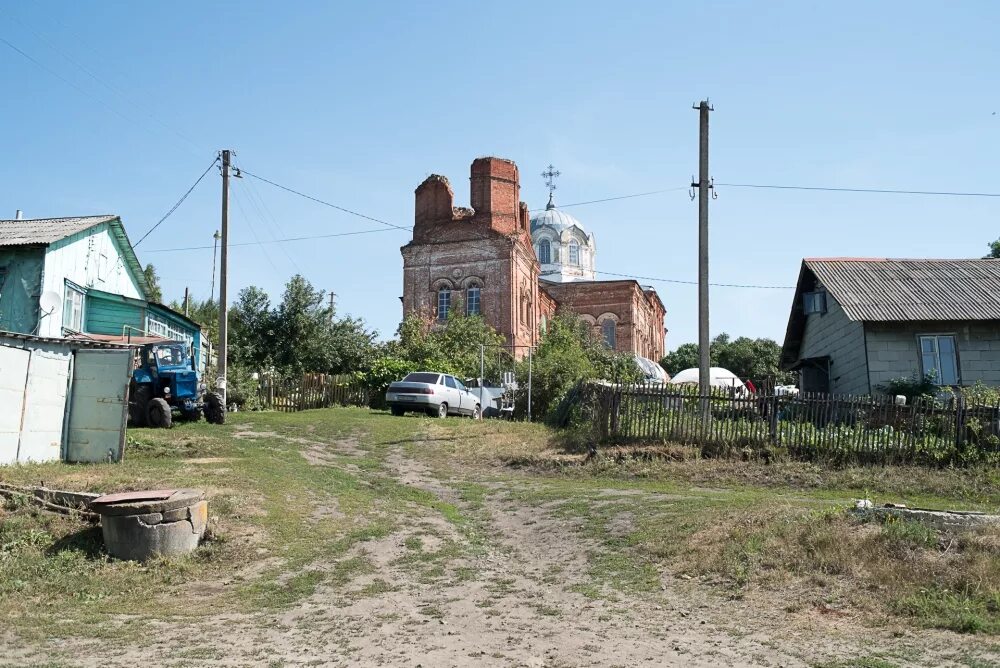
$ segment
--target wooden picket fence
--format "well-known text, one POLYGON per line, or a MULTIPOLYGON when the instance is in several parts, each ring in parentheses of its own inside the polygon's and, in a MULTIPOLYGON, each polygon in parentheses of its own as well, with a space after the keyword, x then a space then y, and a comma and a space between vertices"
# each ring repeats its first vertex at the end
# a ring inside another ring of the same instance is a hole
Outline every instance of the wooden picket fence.
POLYGON ((864 463, 912 463, 941 465, 983 462, 1000 463, 1000 402, 989 405, 971 402, 960 394, 946 400, 921 399, 898 406, 894 397, 814 394, 789 395, 740 393, 726 390, 700 396, 696 388, 659 384, 620 385, 593 383, 582 389, 583 403, 602 443, 663 441, 700 447, 707 452, 751 451, 781 448, 798 459, 864 463))
POLYGON ((369 392, 367 388, 357 383, 349 375, 337 375, 314 373, 305 373, 300 377, 285 379, 266 377, 262 378, 258 390, 262 409, 289 412, 336 406, 368 406, 369 392))

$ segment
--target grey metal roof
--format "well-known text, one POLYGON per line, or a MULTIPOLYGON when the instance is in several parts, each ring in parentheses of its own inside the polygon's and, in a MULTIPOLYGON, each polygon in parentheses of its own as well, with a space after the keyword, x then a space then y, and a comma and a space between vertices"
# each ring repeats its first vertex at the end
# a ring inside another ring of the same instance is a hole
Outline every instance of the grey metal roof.
POLYGON ((115 220, 118 216, 110 215, 97 216, 11 220, 0 220, 0 246, 10 246, 36 244, 49 244, 90 228, 101 223, 109 222, 115 220))
POLYGON ((802 306, 802 295, 823 286, 841 308, 849 320, 865 322, 953 321, 1000 320, 1000 259, 957 259, 953 260, 861 258, 805 258, 802 263, 791 308, 780 362, 784 368, 790 368, 798 362, 806 321, 802 306))
POLYGON ((886 322, 896 321, 1000 320, 1000 259, 966 259, 944 260, 926 259, 815 258, 804 260, 804 264, 835 299, 850 320, 886 322))

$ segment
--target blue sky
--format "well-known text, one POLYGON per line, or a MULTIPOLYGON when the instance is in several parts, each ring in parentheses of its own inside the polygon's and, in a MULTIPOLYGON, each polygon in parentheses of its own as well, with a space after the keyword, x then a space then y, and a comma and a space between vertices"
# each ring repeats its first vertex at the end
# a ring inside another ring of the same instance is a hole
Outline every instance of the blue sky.
MULTIPOLYGON (((688 185, 697 168, 697 114, 690 105, 707 96, 713 101, 711 172, 717 182, 1000 192, 999 6, 988 2, 772 3, 586 2, 271 3, 247 0, 227 3, 27 2, 0 5, 0 36, 28 54, 36 64, 0 42, 0 74, 7 103, 0 106, 4 158, 0 175, 0 215, 11 218, 18 207, 31 217, 117 212, 136 241, 165 213, 225 146, 237 151, 236 163, 259 175, 367 215, 404 226, 412 223, 413 189, 431 172, 450 177, 460 205, 468 205, 468 167, 476 156, 492 154, 514 159, 521 167, 523 196, 531 208, 544 207, 546 192, 540 172, 551 162, 562 172, 556 202, 569 203, 688 185)), ((712 281, 792 286, 803 256, 976 257, 998 236, 999 198, 932 197, 719 188, 711 207, 712 281)), ((401 247, 408 235, 399 231, 232 249, 231 292, 254 283, 278 298, 286 278, 299 271, 317 287, 337 292, 338 311, 360 316, 388 337, 400 320, 401 247)), ((696 279, 697 204, 680 191, 566 209, 597 235, 599 270, 675 280, 696 279)), ((189 286, 198 298, 209 295, 212 251, 153 252, 169 248, 210 245, 219 220, 219 177, 213 170, 178 211, 137 248, 140 260, 157 265, 168 301, 189 286)), ((379 226, 247 179, 233 183, 232 242, 245 242, 370 229, 379 226)), ((713 333, 783 338, 791 291, 716 287, 711 294, 713 333)), ((657 288, 667 308, 668 349, 697 338, 695 286, 646 280, 657 288)))

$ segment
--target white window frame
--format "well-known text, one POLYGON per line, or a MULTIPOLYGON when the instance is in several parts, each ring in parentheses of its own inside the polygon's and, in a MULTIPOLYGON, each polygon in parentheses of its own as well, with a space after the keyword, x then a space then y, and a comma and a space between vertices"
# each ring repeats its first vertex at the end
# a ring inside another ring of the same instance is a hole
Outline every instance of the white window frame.
POLYGON ((440 288, 437 293, 437 320, 442 322, 447 320, 451 305, 451 290, 448 288, 440 288))
POLYGON ((167 339, 181 341, 189 344, 193 343, 194 336, 184 330, 179 328, 165 319, 151 314, 147 314, 146 321, 146 333, 167 339))
POLYGON ((961 385, 961 370, 958 349, 958 340, 956 335, 947 333, 939 334, 921 334, 917 336, 918 352, 922 376, 935 371, 935 383, 940 386, 946 386, 961 385), (941 340, 950 340, 952 361, 954 370, 954 378, 946 377, 942 370, 941 340), (931 350, 924 351, 924 342, 930 343, 931 350))
POLYGON ((569 241, 569 264, 573 266, 580 266, 580 244, 574 239, 569 241))
POLYGON ((481 289, 478 285, 468 286, 466 293, 466 315, 481 315, 481 289))
POLYGON ((547 239, 542 239, 539 243, 539 262, 542 264, 552 264, 552 247, 551 242, 547 239))
POLYGON ((64 283, 65 288, 63 304, 62 323, 62 328, 69 331, 82 333, 85 321, 85 312, 86 290, 67 280, 64 283))

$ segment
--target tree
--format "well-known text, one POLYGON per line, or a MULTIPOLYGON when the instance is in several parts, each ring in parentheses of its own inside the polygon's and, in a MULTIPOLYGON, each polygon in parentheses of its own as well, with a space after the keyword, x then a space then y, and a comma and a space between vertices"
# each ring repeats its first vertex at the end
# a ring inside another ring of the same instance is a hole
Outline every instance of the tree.
POLYGON ((143 274, 147 285, 147 297, 149 301, 160 303, 163 297, 161 288, 159 282, 159 278, 153 264, 149 263, 143 270, 143 274))
MULTIPOLYGON (((634 382, 640 379, 640 371, 632 355, 615 352, 608 348, 587 323, 572 314, 559 314, 549 322, 548 326, 532 356, 532 412, 536 415, 548 415, 574 386, 585 380, 601 379, 619 382, 634 382)), ((518 361, 517 377, 522 380, 518 402, 520 410, 526 410, 527 369, 528 359, 518 361)))
POLYGON ((1000 239, 997 240, 989 243, 988 246, 990 250, 989 254, 982 259, 1000 259, 1000 239))
MULTIPOLYGON (((710 365, 726 368, 742 379, 750 379, 757 383, 773 376, 778 383, 789 383, 795 376, 780 369, 781 346, 772 339, 764 338, 752 339, 748 337, 740 337, 734 340, 725 332, 712 339, 710 346, 710 365)), ((682 345, 664 357, 661 364, 668 373, 675 375, 685 369, 699 367, 699 348, 697 344, 689 343, 682 345)))

